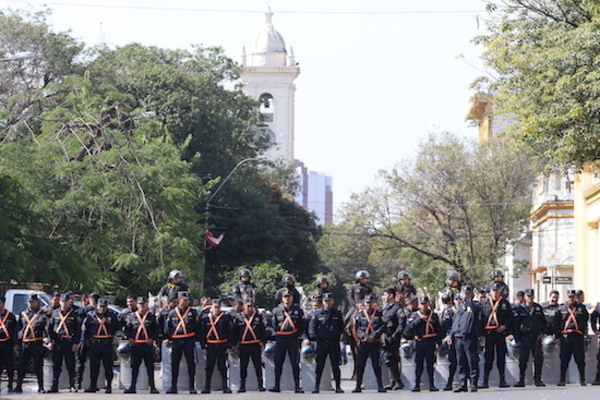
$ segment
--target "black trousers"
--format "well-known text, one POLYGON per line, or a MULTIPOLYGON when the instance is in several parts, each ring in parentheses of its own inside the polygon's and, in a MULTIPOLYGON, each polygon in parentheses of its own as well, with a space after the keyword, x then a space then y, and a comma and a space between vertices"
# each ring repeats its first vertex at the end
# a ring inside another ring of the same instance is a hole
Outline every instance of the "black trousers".
POLYGON ((300 375, 299 358, 300 342, 297 337, 277 337, 275 344, 275 354, 274 358, 275 368, 275 386, 279 388, 283 365, 287 352, 292 368, 294 381, 296 388, 300 388, 300 375))
POLYGON ((34 372, 37 378, 39 389, 43 389, 43 357, 44 349, 42 341, 34 341, 36 342, 22 343, 18 361, 18 380, 17 385, 21 387, 26 371, 26 367, 30 360, 33 359, 34 372))
POLYGON ((144 344, 134 344, 131 349, 131 357, 132 379, 132 387, 135 388, 141 364, 144 362, 148 375, 148 380, 150 388, 155 388, 154 375, 154 353, 152 345, 144 344))
POLYGON ((560 380, 564 382, 566 373, 571 356, 575 359, 579 372, 581 381, 585 381, 585 366, 584 343, 583 335, 575 333, 571 333, 560 336, 560 380))
POLYGON ((97 384, 100 368, 100 364, 102 363, 106 379, 107 388, 111 386, 113 377, 113 371, 112 366, 113 362, 112 345, 112 339, 98 341, 92 341, 89 348, 90 368, 90 387, 94 388, 98 387, 97 384))
POLYGON ((377 381, 379 387, 382 387, 382 380, 380 360, 381 347, 380 343, 372 343, 360 342, 358 345, 358 353, 356 369, 357 387, 361 387, 367 361, 370 356, 372 365, 377 381))
POLYGON ((387 366, 393 379, 401 383, 401 378, 399 366, 399 348, 400 344, 399 341, 391 338, 386 338, 384 344, 382 348, 382 356, 384 364, 387 366))
POLYGON ((0 342, 0 376, 1 378, 2 371, 6 370, 7 374, 8 382, 9 387, 12 387, 14 378, 14 347, 11 340, 4 342, 0 342))
POLYGON ((227 385, 227 343, 221 343, 217 344, 207 344, 207 352, 206 369, 205 367, 206 375, 206 380, 205 387, 210 389, 212 376, 215 366, 216 365, 221 375, 224 387, 228 386, 227 385))
POLYGON ((484 366, 484 377, 488 377, 492 369, 494 358, 496 358, 496 362, 500 377, 505 377, 505 369, 507 348, 505 335, 494 332, 489 332, 485 337, 485 351, 484 355, 485 359, 484 366))
POLYGON ((251 359, 254 366, 255 372, 257 379, 259 387, 263 387, 262 368, 262 360, 261 356, 262 352, 261 347, 259 343, 252 344, 239 344, 240 369, 240 373, 241 383, 245 384, 249 362, 251 359))
POLYGON ((191 337, 186 339, 176 339, 172 341, 171 368, 172 366, 172 381, 171 385, 173 388, 177 388, 177 384, 179 373, 179 368, 182 355, 185 355, 188 367, 188 373, 190 385, 190 389, 195 388, 195 360, 194 356, 195 352, 195 340, 191 337))
POLYGON ((530 354, 532 356, 534 363, 534 379, 541 379, 541 374, 543 362, 544 359, 542 350, 541 339, 539 339, 535 336, 525 336, 521 338, 521 343, 519 355, 519 363, 520 377, 524 377, 530 354))
POLYGON ((467 379, 471 379, 471 383, 477 383, 479 376, 479 366, 478 345, 478 339, 474 337, 455 337, 454 342, 457 358, 459 370, 459 377, 462 382, 466 382, 467 379))
POLYGON ((449 374, 448 378, 447 385, 452 385, 457 368, 458 363, 457 356, 456 348, 454 343, 452 343, 452 344, 448 346, 448 354, 449 370, 449 374))
POLYGON ((57 388, 62 368, 62 363, 64 358, 71 388, 75 386, 75 352, 73 352, 73 341, 61 339, 54 343, 54 347, 52 351, 53 371, 53 386, 57 388))
POLYGON ((89 346, 83 343, 81 343, 76 354, 76 376, 78 388, 80 388, 83 379, 85 368, 85 363, 88 357, 89 350, 89 346))
MULTIPOLYGON (((321 380, 324 368, 328 355, 329 357, 336 386, 336 388, 340 388, 340 380, 341 378, 339 365, 340 361, 340 347, 338 341, 316 341, 316 382, 315 386, 318 390, 321 380)), ((329 380, 332 378, 328 377, 326 378, 329 380)))
POLYGON ((416 340, 415 356, 416 368, 416 387, 420 383, 422 374, 424 367, 425 361, 429 378, 430 385, 434 385, 434 373, 435 351, 435 340, 416 340))

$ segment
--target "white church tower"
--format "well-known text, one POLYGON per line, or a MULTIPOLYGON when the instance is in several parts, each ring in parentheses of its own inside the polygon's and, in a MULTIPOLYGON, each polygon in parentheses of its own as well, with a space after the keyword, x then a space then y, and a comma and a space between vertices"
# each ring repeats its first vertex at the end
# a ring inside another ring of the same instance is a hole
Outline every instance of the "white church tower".
POLYGON ((295 61, 292 47, 287 51, 282 35, 274 29, 272 22, 273 14, 270 9, 265 13, 266 19, 266 24, 257 34, 252 48, 246 54, 246 48, 243 49, 242 60, 243 69, 241 74, 242 88, 245 94, 261 101, 260 109, 267 127, 266 133, 273 144, 266 154, 270 160, 282 160, 289 163, 294 163, 294 125, 295 89, 294 80, 298 77, 300 70, 295 61))

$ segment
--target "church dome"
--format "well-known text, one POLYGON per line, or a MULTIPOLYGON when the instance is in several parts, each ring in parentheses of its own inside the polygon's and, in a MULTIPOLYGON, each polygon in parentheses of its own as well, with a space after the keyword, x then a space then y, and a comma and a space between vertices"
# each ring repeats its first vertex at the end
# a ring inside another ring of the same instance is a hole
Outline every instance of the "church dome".
POLYGON ((254 51, 258 53, 286 52, 286 48, 284 40, 280 33, 274 29, 272 22, 273 13, 270 10, 265 14, 266 18, 266 26, 258 32, 255 40, 254 51))

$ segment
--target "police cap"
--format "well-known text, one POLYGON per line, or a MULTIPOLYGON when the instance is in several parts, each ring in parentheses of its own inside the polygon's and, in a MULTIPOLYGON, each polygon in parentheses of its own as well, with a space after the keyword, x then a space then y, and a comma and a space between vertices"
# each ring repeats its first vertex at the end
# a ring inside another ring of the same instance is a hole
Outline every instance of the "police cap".
POLYGON ((326 293, 324 293, 323 296, 322 300, 325 301, 329 301, 334 300, 333 294, 328 292, 326 293))
POLYGON ((243 304, 246 305, 254 305, 254 302, 252 298, 247 298, 243 300, 243 304))
POLYGON ((221 300, 217 298, 214 299, 213 298, 211 304, 214 306, 220 306, 221 304, 221 300))
POLYGON ((68 293, 63 293, 61 296, 60 300, 64 302, 71 300, 71 295, 68 293))
POLYGON ((499 282, 495 282, 491 285, 490 290, 499 290, 503 289, 503 285, 499 282))
POLYGON ((167 298, 167 301, 170 302, 177 299, 179 294, 173 291, 171 292, 170 292, 167 298))
POLYGON ((576 295, 576 290, 567 290, 567 297, 575 297, 576 295))
POLYGON ((28 298, 28 302, 39 301, 38 295, 35 293, 31 293, 33 294, 30 294, 28 298))
POLYGON ((371 303, 374 302, 374 296, 370 295, 368 295, 364 297, 363 302, 367 303, 371 303))
POLYGON ((420 297, 419 298, 419 303, 422 304, 430 303, 430 300, 428 296, 422 296, 420 297))
POLYGON ((100 306, 107 307, 108 305, 108 300, 104 298, 102 298, 98 300, 98 305, 100 306))
POLYGON ((281 292, 282 297, 288 297, 293 296, 293 292, 289 290, 285 289, 281 292))
POLYGON ((534 294, 534 289, 529 288, 524 290, 524 295, 527 296, 533 296, 534 294))
POLYGON ((140 304, 144 304, 148 302, 146 297, 142 296, 138 297, 137 298, 137 303, 140 304))
POLYGON ((461 292, 464 293, 472 293, 472 287, 469 285, 464 285, 463 287, 462 285, 461 292))
POLYGON ((190 296, 188 291, 180 291, 177 293, 178 299, 189 299, 190 296))

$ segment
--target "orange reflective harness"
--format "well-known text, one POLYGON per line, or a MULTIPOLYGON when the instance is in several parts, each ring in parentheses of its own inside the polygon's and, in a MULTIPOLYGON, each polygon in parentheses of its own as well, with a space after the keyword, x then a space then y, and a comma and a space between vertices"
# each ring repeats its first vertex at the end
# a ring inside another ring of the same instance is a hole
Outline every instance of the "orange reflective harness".
POLYGON ((281 326, 279 331, 276 332, 276 334, 281 335, 290 335, 295 334, 298 330, 296 326, 291 318, 290 314, 284 309, 283 312, 285 314, 285 318, 281 326), (288 323, 292 330, 288 331, 284 331, 284 330, 288 325, 288 323))
POLYGON ((195 332, 188 333, 186 323, 185 325, 185 320, 191 308, 188 307, 183 316, 181 314, 178 307, 175 308, 175 309, 177 316, 179 320, 178 325, 177 325, 173 335, 172 334, 172 338, 179 339, 187 338, 195 336, 195 332), (180 329, 184 332, 182 334, 178 334, 178 333, 180 329))
POLYGON ((0 321, 0 330, 4 331, 5 337, 6 338, 0 338, 0 342, 2 342, 10 340, 11 338, 10 334, 7 327, 6 326, 6 322, 11 313, 10 311, 6 310, 4 317, 0 321))
POLYGON ((23 310, 22 315, 26 322, 26 328, 25 328, 22 340, 25 343, 37 341, 40 341, 44 338, 40 337, 36 337, 35 335, 35 331, 33 325, 37 319, 38 315, 43 311, 41 309, 30 319, 25 312, 23 310), (28 339, 27 335, 29 331, 31 333, 31 337, 29 338, 28 339))
POLYGON ((565 322, 565 324, 562 331, 561 330, 561 334, 568 333, 576 333, 582 335, 583 335, 583 333, 579 328, 578 322, 577 322, 574 311, 569 307, 567 305, 567 309, 569 313, 569 316, 565 322), (569 329, 568 326, 570 321, 572 321, 575 326, 575 329, 569 329))
POLYGON ((59 316, 60 320, 59 325, 55 328, 55 332, 56 334, 60 334, 62 328, 64 328, 64 330, 65 334, 64 334, 59 337, 64 338, 71 338, 71 334, 67 324, 66 323, 68 317, 72 314, 73 310, 74 309, 70 309, 64 316, 59 310, 59 316))
POLYGON ((150 339, 146 328, 145 323, 147 318, 150 313, 150 311, 146 311, 146 312, 143 317, 140 317, 139 311, 134 314, 135 315, 140 325, 137 329, 134 340, 134 343, 143 344, 147 343, 147 340, 150 339), (144 339, 140 339, 141 334, 143 334, 144 339))
MULTIPOLYGON (((438 333, 436 333, 432 323, 431 322, 432 317, 434 312, 430 311, 430 313, 426 321, 425 334, 421 336, 415 336, 416 339, 421 339, 438 336, 438 333)), ((418 315, 422 318, 423 315, 419 310, 418 315)))
POLYGON ((499 306, 503 298, 501 295, 500 298, 494 303, 490 296, 489 301, 492 308, 490 314, 490 315, 487 320, 486 325, 484 329, 489 330, 495 329, 499 327, 500 326, 499 321, 496 314, 498 306, 499 306), (491 325, 492 322, 496 323, 494 324, 496 325, 491 325))
POLYGON ((247 320, 244 316, 244 321, 246 326, 241 337, 240 345, 241 344, 249 344, 260 343, 261 341, 262 340, 258 339, 251 325, 251 320, 252 322, 254 318, 256 313, 253 313, 247 320), (248 333, 250 333, 253 339, 249 340, 245 339, 248 333))
POLYGON ((92 338, 97 339, 103 339, 112 338, 112 335, 109 334, 106 325, 105 326, 106 321, 106 317, 102 319, 98 317, 96 313, 95 317, 98 322, 98 328, 96 334, 92 336, 92 338))
MULTIPOLYGON (((362 311, 367 321, 367 327, 365 331, 366 334, 373 333, 375 332, 373 325, 373 324, 377 310, 375 309, 374 309, 372 314, 369 316, 366 309, 362 311)), ((367 341, 365 340, 361 340, 362 342, 367 341)))
POLYGON ((223 339, 221 339, 216 328, 216 326, 224 315, 224 313, 220 313, 216 320, 213 320, 213 316, 212 313, 208 313, 209 322, 211 326, 206 336, 206 342, 210 344, 217 344, 229 342, 227 338, 223 339), (215 339, 208 339, 211 335, 212 332, 214 335, 215 339))

